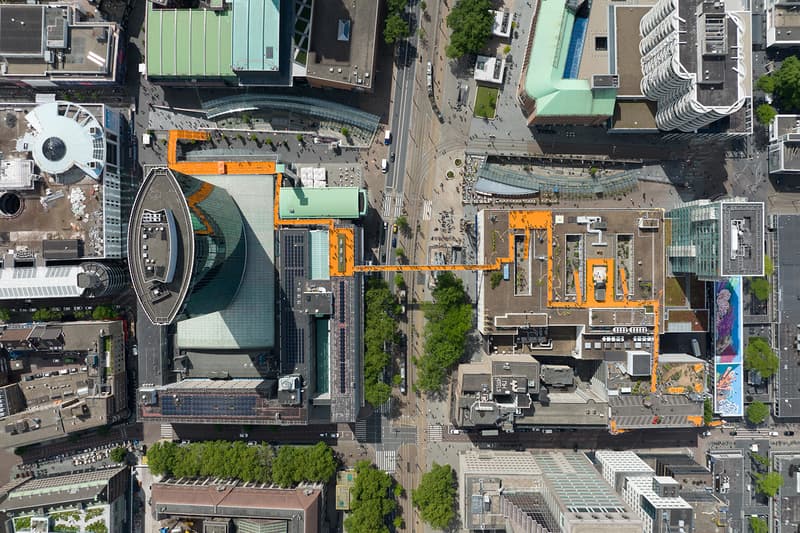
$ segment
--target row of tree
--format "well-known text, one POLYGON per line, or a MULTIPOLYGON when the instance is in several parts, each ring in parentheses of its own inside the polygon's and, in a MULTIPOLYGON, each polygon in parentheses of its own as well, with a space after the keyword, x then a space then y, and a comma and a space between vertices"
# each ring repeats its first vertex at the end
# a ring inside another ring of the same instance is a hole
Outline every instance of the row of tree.
POLYGON ((391 357, 387 350, 388 346, 397 341, 398 332, 397 324, 401 309, 386 282, 380 278, 371 278, 368 283, 365 295, 365 325, 364 340, 365 344, 364 367, 364 395, 367 402, 376 407, 387 401, 391 394, 391 387, 386 381, 386 374, 391 362, 391 357))
POLYGON ((410 28, 407 21, 402 17, 407 4, 407 0, 388 0, 387 4, 388 10, 388 14, 385 20, 384 31, 384 39, 387 44, 393 44, 400 39, 407 38, 410 34, 410 28))
POLYGON ((147 455, 149 468, 156 474, 174 477, 207 477, 234 478, 249 482, 274 483, 283 487, 291 487, 303 482, 328 482, 335 473, 337 465, 332 449, 326 443, 320 442, 313 446, 282 446, 276 451, 272 446, 265 444, 249 446, 242 442, 210 441, 179 445, 173 442, 164 441, 156 443, 149 448, 147 455))
POLYGON ((443 272, 437 278, 436 287, 433 291, 433 303, 425 304, 424 311, 426 322, 424 333, 424 354, 414 361, 417 367, 417 387, 427 392, 435 392, 440 391, 450 369, 458 363, 465 351, 467 335, 472 327, 472 307, 465 292, 462 281, 450 272, 443 272))
MULTIPOLYGON (((356 466, 356 478, 351 493, 350 512, 344 523, 345 529, 350 533, 389 533, 390 519, 397 509, 397 502, 395 497, 398 487, 393 478, 368 461, 359 461, 356 466)), ((399 527, 400 523, 394 523, 395 528, 399 527)))
MULTIPOLYGON (((800 111, 800 71, 800 59, 795 56, 789 56, 782 63, 780 68, 774 72, 760 77, 757 81, 756 86, 772 97, 772 103, 778 106, 784 112, 793 112, 800 111)), ((756 120, 762 124, 767 125, 771 123, 778 112, 772 104, 762 102, 755 110, 756 120)))

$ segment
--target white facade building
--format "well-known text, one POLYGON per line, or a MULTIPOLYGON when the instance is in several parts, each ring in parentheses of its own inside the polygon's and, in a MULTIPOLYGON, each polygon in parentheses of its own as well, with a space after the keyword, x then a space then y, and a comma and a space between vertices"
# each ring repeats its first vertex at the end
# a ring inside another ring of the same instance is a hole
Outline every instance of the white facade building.
POLYGON ((751 32, 751 13, 738 6, 728 9, 726 2, 706 0, 659 0, 640 21, 640 46, 642 71, 641 90, 646 97, 659 103, 655 121, 658 128, 665 131, 695 132, 723 119, 727 121, 711 127, 712 132, 727 135, 744 135, 752 132, 751 32))

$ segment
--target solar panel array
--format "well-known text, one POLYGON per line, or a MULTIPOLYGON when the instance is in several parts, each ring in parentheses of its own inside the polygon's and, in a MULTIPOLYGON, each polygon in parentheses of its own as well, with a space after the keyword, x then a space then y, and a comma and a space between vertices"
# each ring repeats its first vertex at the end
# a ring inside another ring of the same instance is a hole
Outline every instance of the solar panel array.
POLYGON ((299 326, 293 307, 297 281, 307 276, 308 232, 285 231, 281 236, 281 281, 283 292, 283 296, 281 308, 281 359, 283 372, 292 372, 300 365, 304 365, 306 356, 307 331, 305 327, 299 326))
POLYGON ((256 415, 256 397, 252 395, 218 395, 197 394, 193 395, 181 395, 177 397, 170 395, 162 395, 160 399, 162 415, 171 416, 227 416, 240 417, 256 415))
POLYGON ((340 330, 339 343, 339 358, 340 374, 339 385, 340 393, 344 394, 346 391, 346 341, 345 334, 344 330, 340 330))
POLYGON ((344 281, 339 281, 339 302, 338 300, 339 307, 339 323, 346 323, 345 306, 345 289, 346 289, 344 281))

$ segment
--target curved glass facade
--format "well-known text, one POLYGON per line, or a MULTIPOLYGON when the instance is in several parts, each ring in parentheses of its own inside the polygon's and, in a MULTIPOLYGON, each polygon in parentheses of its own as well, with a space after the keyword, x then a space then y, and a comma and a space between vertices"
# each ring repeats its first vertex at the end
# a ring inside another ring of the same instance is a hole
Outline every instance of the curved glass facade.
POLYGON ((227 191, 200 180, 174 171, 175 177, 186 199, 190 215, 194 239, 194 267, 190 284, 190 292, 184 307, 183 314, 189 317, 210 313, 224 309, 229 305, 238 291, 245 269, 247 251, 245 231, 243 219, 238 207, 227 191))

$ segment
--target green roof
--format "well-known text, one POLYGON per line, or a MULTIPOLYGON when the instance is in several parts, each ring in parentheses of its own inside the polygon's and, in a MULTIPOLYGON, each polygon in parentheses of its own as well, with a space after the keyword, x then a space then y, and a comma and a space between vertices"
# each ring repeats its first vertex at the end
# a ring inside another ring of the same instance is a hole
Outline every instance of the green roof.
POLYGON ((364 191, 356 187, 301 188, 282 187, 280 193, 279 214, 282 219, 316 219, 323 218, 346 219, 356 219, 366 213, 366 196, 364 191), (361 202, 361 209, 358 208, 361 202))
POLYGON ((147 76, 152 77, 235 77, 231 67, 232 19, 231 10, 217 11, 201 9, 155 9, 152 2, 147 2, 146 60, 147 76))
POLYGON ((274 71, 279 69, 280 4, 280 0, 233 0, 233 20, 232 69, 239 71, 274 71))
POLYGON ((525 81, 525 92, 536 101, 536 116, 609 116, 613 114, 616 97, 616 89, 600 89, 592 90, 588 81, 581 79, 564 79, 563 75, 569 48, 569 42, 575 17, 574 13, 568 10, 564 0, 540 0, 536 23, 534 39, 525 81))

